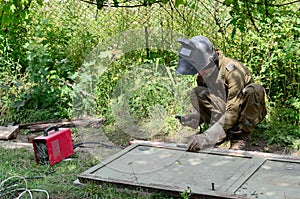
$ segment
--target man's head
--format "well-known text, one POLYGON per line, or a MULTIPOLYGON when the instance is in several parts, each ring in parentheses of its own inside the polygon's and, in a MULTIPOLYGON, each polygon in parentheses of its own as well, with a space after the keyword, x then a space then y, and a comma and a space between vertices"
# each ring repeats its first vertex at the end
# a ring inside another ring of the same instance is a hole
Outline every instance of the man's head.
POLYGON ((201 74, 202 73, 206 70, 211 70, 212 67, 216 67, 216 61, 218 58, 218 56, 212 44, 209 40, 209 39, 203 36, 196 36, 189 39, 180 38, 179 37, 178 42, 182 44, 181 50, 179 52, 179 60, 178 67, 176 71, 178 74, 187 75, 193 75, 197 73, 201 74))

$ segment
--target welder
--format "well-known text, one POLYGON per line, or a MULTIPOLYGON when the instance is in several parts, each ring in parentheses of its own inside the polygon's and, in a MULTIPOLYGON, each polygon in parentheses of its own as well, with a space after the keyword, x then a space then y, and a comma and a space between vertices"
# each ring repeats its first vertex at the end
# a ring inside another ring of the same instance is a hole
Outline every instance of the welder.
POLYGON ((178 65, 176 71, 177 74, 188 75, 196 75, 197 87, 193 88, 190 94, 191 103, 196 111, 184 116, 176 116, 183 125, 196 129, 204 123, 208 123, 209 127, 202 133, 195 133, 188 142, 187 147, 187 151, 198 151, 205 147, 214 146, 228 139, 230 142, 230 149, 243 150, 247 150, 249 146, 249 141, 256 126, 263 120, 267 113, 265 103, 265 89, 259 84, 255 83, 251 74, 245 66, 238 61, 224 56, 221 51, 216 49, 208 38, 204 36, 195 36, 190 39, 181 38, 177 39, 181 46, 178 65))

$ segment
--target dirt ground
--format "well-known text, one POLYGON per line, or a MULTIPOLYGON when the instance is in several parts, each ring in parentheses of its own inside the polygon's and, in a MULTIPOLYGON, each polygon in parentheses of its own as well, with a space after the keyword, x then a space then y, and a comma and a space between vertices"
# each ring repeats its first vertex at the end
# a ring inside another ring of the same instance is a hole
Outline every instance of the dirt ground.
MULTIPOLYGON (((126 134, 121 131, 115 132, 110 132, 109 134, 105 134, 101 129, 93 128, 84 128, 80 129, 76 129, 72 134, 74 144, 86 143, 75 149, 76 156, 80 161, 85 160, 90 158, 97 159, 98 163, 108 158, 124 149, 125 147, 129 146, 129 141, 134 138, 126 134)), ((299 156, 300 154, 299 152, 291 151, 286 147, 282 147, 274 145, 270 146, 264 141, 260 141, 259 143, 252 142, 249 150, 254 151, 269 153, 293 155, 294 156, 299 156)), ((42 135, 44 133, 34 133, 25 135, 19 134, 17 139, 6 141, 0 140, 0 147, 8 148, 27 148, 33 154, 32 144, 30 141, 31 138, 38 135, 42 135)), ((149 140, 151 141, 173 143, 183 143, 187 141, 187 137, 194 132, 178 132, 180 133, 167 136, 163 135, 156 135, 149 140)), ((229 148, 229 142, 226 142, 218 147, 222 148, 229 148)), ((55 198, 66 198, 66 196, 61 196, 56 195, 55 198)), ((83 184, 79 183, 75 185, 81 186, 83 184)))
MULTIPOLYGON (((120 131, 106 134, 100 129, 94 128, 83 128, 75 130, 72 136, 74 144, 79 143, 87 143, 80 146, 76 150, 83 154, 87 152, 94 157, 99 160, 101 160, 114 154, 128 146, 130 141, 130 140, 136 139, 120 131)), ((300 155, 300 151, 296 151, 292 150, 288 147, 281 146, 274 144, 269 146, 266 141, 253 142, 252 141, 248 150, 253 151, 269 153, 275 153, 275 154, 299 156, 300 155)), ((6 141, 4 140, 0 140, 0 145, 4 148, 20 148, 24 147, 30 149, 28 150, 33 150, 32 147, 31 139, 40 134, 38 133, 23 135, 19 134, 16 139, 6 141)), ((157 135, 147 140, 150 141, 160 142, 175 143, 186 143, 190 137, 193 133, 192 131, 188 131, 184 132, 179 132, 181 133, 165 136, 167 135, 157 135)), ((230 143, 227 141, 217 148, 229 148, 230 143)))

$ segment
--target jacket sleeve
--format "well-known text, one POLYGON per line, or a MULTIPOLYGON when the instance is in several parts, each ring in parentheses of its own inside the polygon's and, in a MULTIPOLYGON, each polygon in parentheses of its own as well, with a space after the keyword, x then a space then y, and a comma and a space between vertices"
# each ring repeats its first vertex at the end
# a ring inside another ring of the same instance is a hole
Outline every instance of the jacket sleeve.
POLYGON ((233 65, 232 66, 226 67, 225 82, 227 86, 228 90, 227 97, 226 105, 225 118, 224 128, 225 132, 234 126, 238 120, 239 115, 239 111, 242 97, 241 94, 242 94, 242 90, 245 86, 245 79, 247 74, 246 73, 243 69, 244 68, 236 66, 232 63, 229 63, 233 65))
POLYGON ((207 87, 206 83, 204 81, 203 77, 201 75, 197 74, 196 77, 196 81, 198 86, 200 86, 207 87))

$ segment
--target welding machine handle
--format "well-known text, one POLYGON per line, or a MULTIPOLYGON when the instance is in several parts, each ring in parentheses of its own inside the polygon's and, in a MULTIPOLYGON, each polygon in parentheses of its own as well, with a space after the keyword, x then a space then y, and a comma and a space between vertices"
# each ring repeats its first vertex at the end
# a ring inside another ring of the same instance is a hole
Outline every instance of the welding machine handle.
POLYGON ((59 128, 56 126, 51 126, 47 128, 47 130, 46 128, 44 132, 44 136, 48 136, 48 132, 53 130, 58 131, 59 131, 59 128))

